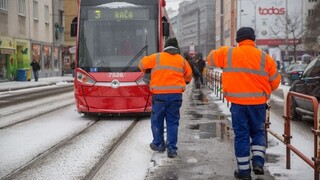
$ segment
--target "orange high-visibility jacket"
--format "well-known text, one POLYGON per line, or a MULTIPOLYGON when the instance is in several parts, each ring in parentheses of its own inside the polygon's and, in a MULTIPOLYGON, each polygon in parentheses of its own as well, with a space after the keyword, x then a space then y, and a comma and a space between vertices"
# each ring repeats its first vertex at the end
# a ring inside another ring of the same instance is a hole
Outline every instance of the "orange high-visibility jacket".
POLYGON ((150 91, 154 94, 164 94, 181 93, 185 91, 186 87, 186 83, 190 82, 192 78, 192 70, 190 66, 184 58, 179 54, 171 54, 167 52, 162 52, 160 53, 153 54, 149 56, 145 56, 139 63, 139 67, 142 72, 144 72, 148 69, 152 69, 151 70, 150 91))
POLYGON ((271 92, 279 86, 281 77, 277 70, 275 61, 267 54, 255 47, 254 41, 250 40, 245 40, 240 42, 238 47, 222 47, 217 50, 212 50, 207 57, 208 65, 222 68, 223 71, 222 78, 223 93, 227 100, 235 104, 250 105, 263 104, 270 98, 271 92))

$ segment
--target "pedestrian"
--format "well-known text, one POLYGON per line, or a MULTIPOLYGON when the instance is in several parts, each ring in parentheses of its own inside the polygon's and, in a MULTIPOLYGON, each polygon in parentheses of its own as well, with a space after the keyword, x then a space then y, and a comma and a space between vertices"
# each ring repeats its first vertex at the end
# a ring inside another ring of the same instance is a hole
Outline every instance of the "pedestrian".
POLYGON ((196 89, 199 88, 200 88, 200 82, 199 78, 200 76, 200 72, 197 67, 197 66, 194 61, 192 55, 191 57, 188 53, 184 53, 184 58, 186 59, 190 66, 191 67, 194 81, 194 85, 196 89))
POLYGON ((142 58, 139 64, 139 69, 143 72, 151 69, 150 91, 152 92, 152 102, 151 127, 153 138, 152 143, 150 143, 150 148, 154 151, 163 152, 167 149, 167 155, 169 158, 173 158, 177 156, 177 151, 178 131, 180 115, 180 108, 182 104, 182 94, 185 90, 187 85, 192 79, 192 71, 190 66, 184 58, 180 54, 177 38, 169 38, 165 43, 165 47, 163 52, 153 54, 142 58), (167 136, 165 142, 164 137, 164 121, 166 122, 167 136))
POLYGON ((204 84, 203 75, 203 71, 206 65, 206 63, 203 59, 203 57, 202 53, 198 53, 196 56, 195 63, 199 71, 199 79, 202 86, 204 84))
POLYGON ((264 171, 266 143, 266 133, 264 124, 266 119, 266 102, 270 97, 273 90, 277 89, 280 83, 280 75, 277 70, 275 61, 267 54, 255 47, 255 31, 250 27, 242 27, 237 31, 236 40, 239 46, 235 47, 222 47, 216 50, 212 50, 207 57, 208 66, 214 66, 223 68, 222 81, 224 97, 232 104, 230 108, 232 120, 232 125, 234 132, 234 146, 237 163, 237 169, 234 173, 234 177, 241 179, 251 179, 250 152, 250 148, 252 153, 252 169, 256 175, 263 175, 264 171))
POLYGON ((38 61, 37 62, 34 58, 30 65, 31 66, 32 66, 33 73, 34 75, 35 81, 38 81, 39 71, 41 69, 39 64, 38 61))
POLYGON ((73 60, 71 64, 70 65, 70 66, 72 73, 73 78, 75 75, 75 62, 73 60))

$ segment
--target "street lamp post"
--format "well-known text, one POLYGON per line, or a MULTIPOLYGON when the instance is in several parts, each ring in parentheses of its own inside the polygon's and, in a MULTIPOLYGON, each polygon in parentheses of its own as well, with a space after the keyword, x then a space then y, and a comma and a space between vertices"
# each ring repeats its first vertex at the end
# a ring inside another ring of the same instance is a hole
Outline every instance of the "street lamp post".
MULTIPOLYGON (((285 2, 286 11, 285 14, 285 24, 286 22, 285 26, 285 30, 286 28, 285 33, 285 41, 286 45, 285 50, 285 55, 284 59, 285 61, 289 61, 288 50, 288 30, 289 32, 288 27, 288 4, 287 0, 285 2)), ((289 63, 290 65, 290 62, 289 63)))
POLYGON ((254 30, 256 35, 257 33, 257 28, 256 30, 257 26, 257 22, 256 11, 257 11, 256 6, 257 2, 254 2, 254 30))

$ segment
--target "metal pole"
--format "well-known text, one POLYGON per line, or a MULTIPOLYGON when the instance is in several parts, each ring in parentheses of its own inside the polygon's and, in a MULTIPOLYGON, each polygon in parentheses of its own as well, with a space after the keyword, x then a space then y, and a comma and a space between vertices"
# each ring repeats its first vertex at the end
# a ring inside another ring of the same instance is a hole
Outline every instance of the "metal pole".
MULTIPOLYGON (((285 19, 285 41, 286 45, 285 50, 285 55, 284 59, 285 61, 289 61, 288 52, 288 1, 286 0, 285 3, 286 10, 285 19)), ((290 65, 290 62, 289 63, 290 65)))
POLYGON ((238 29, 242 27, 242 10, 243 12, 242 7, 242 2, 243 1, 239 0, 240 6, 240 12, 239 23, 239 27, 236 28, 238 29))
POLYGON ((257 9, 256 11, 256 6, 257 2, 254 2, 254 27, 255 35, 257 35, 257 21, 256 23, 257 20, 256 13, 257 9))

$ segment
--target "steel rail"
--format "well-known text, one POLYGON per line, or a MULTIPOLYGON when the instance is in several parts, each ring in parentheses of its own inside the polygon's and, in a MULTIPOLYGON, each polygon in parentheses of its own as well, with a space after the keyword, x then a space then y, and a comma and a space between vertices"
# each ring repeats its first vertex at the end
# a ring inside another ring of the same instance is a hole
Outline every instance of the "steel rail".
POLYGON ((111 147, 107 149, 102 157, 95 165, 90 171, 84 178, 84 180, 89 180, 93 179, 97 172, 99 172, 99 171, 105 163, 117 149, 118 147, 129 134, 137 124, 139 120, 139 117, 136 117, 132 122, 131 124, 117 140, 113 143, 111 147))
POLYGON ((16 176, 20 173, 28 169, 33 165, 40 161, 42 159, 48 156, 60 148, 67 144, 78 136, 86 131, 98 122, 100 121, 100 117, 97 117, 97 119, 90 122, 87 127, 69 137, 65 139, 64 139, 55 145, 43 152, 39 154, 35 157, 23 165, 17 168, 2 178, 0 179, 3 180, 8 180, 15 179, 15 175, 16 176))
POLYGON ((63 92, 73 91, 74 88, 73 85, 69 85, 67 86, 56 86, 51 88, 45 89, 35 89, 30 92, 31 91, 25 92, 18 92, 8 96, 0 97, 0 108, 1 108, 17 104, 24 102, 32 101, 36 99, 40 99, 44 97, 53 96, 60 94, 63 92))

